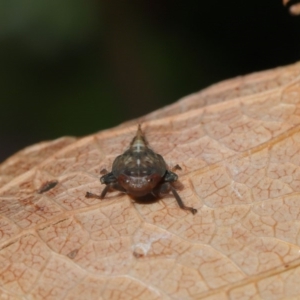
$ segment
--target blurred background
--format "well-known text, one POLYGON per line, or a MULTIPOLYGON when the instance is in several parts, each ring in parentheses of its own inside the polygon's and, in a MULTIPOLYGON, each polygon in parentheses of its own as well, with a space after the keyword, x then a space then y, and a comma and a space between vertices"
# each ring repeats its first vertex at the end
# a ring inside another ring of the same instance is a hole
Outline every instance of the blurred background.
POLYGON ((293 63, 300 59, 300 17, 292 17, 280 0, 212 1, 189 0, 185 1, 157 0, 148 1, 136 0, 127 1, 107 0, 1 0, 0 9, 0 162, 17 151, 30 144, 67 135, 81 136, 114 126, 125 121, 148 113, 221 80, 248 73, 293 63))

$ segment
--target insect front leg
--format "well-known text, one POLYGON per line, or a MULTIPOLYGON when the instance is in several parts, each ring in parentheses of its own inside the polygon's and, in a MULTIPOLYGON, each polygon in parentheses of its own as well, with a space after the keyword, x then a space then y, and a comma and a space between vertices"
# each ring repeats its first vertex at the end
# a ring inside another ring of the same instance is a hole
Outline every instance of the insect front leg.
POLYGON ((178 177, 177 174, 168 170, 166 170, 166 172, 164 176, 164 181, 167 182, 173 182, 177 181, 178 177))
POLYGON ((120 191, 125 193, 126 191, 118 182, 115 182, 107 184, 105 188, 103 190, 100 196, 100 199, 103 199, 108 191, 111 190, 115 190, 120 191))
POLYGON ((102 192, 100 197, 103 199, 108 191, 111 189, 117 190, 122 192, 126 192, 123 187, 119 184, 117 179, 113 173, 111 172, 110 172, 100 178, 100 182, 103 184, 106 184, 106 186, 102 192))
POLYGON ((170 188, 177 202, 180 207, 181 208, 185 210, 189 210, 192 214, 196 214, 197 213, 197 209, 193 208, 194 207, 189 207, 184 204, 181 198, 175 189, 170 185, 170 188))
POLYGON ((175 166, 171 168, 172 171, 181 170, 183 169, 177 164, 175 166))
POLYGON ((172 186, 169 182, 164 182, 166 183, 161 184, 158 189, 157 189, 153 192, 157 195, 162 196, 166 194, 170 191, 171 191, 177 202, 180 208, 185 210, 189 210, 193 214, 197 213, 197 209, 195 209, 191 207, 186 206, 183 202, 181 198, 177 192, 172 186))
POLYGON ((90 198, 103 199, 104 198, 106 194, 111 188, 114 189, 114 187, 117 183, 117 179, 112 172, 111 172, 104 175, 100 178, 100 182, 103 184, 106 184, 106 186, 103 190, 101 194, 101 195, 94 194, 89 192, 86 192, 85 198, 90 198))
POLYGON ((106 184, 107 185, 112 183, 116 183, 117 182, 117 178, 115 176, 111 171, 110 173, 108 173, 100 177, 100 181, 102 184, 106 184))
POLYGON ((86 198, 90 198, 103 199, 106 195, 109 190, 115 190, 120 191, 126 193, 126 190, 119 184, 117 179, 112 172, 110 172, 101 177, 100 180, 101 183, 106 185, 101 194, 102 195, 98 195, 88 192, 87 192, 85 196, 86 198))

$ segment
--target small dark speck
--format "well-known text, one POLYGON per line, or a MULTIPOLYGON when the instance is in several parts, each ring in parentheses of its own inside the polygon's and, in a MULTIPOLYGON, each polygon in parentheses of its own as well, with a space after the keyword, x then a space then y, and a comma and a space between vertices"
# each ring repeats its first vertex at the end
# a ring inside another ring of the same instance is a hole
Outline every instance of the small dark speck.
POLYGON ((289 264, 287 264, 286 263, 285 268, 288 268, 289 266, 289 264))
POLYGON ((79 250, 80 249, 76 249, 72 251, 67 254, 67 255, 70 259, 74 259, 76 256, 79 250))
POLYGON ((45 207, 40 207, 42 206, 35 205, 37 211, 42 211, 42 213, 45 209, 45 207))
POLYGON ((135 250, 133 253, 133 256, 136 258, 140 258, 144 257, 144 254, 136 252, 135 250))
POLYGON ((47 181, 46 183, 42 184, 42 185, 38 191, 38 194, 41 194, 46 192, 50 190, 55 187, 58 183, 58 181, 54 180, 52 181, 47 181))
POLYGON ((104 175, 108 173, 108 171, 104 168, 105 169, 101 169, 100 174, 104 175))
POLYGON ((173 169, 176 170, 182 170, 182 168, 177 164, 176 164, 173 169))

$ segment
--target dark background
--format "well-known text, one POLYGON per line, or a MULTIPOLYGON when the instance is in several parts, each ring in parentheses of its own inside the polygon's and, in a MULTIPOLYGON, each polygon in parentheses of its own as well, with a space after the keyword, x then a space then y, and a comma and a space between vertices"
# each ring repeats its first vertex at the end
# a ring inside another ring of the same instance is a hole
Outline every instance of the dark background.
POLYGON ((145 114, 173 102, 182 97, 224 79, 295 62, 300 59, 300 18, 290 16, 286 8, 282 6, 281 0, 209 1, 189 0, 185 1, 165 0, 144 1, 140 0, 123 1, 109 0, 96 1, 86 0, 1 0, 0 13, 0 162, 19 149, 42 140, 52 139, 66 135, 82 136, 113 126, 125 121, 145 114))

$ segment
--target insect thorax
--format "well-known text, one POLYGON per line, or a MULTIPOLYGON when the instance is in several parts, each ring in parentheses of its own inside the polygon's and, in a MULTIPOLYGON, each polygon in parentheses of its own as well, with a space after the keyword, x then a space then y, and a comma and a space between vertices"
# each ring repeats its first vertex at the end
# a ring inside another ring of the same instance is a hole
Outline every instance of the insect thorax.
POLYGON ((155 186, 159 183, 165 174, 166 170, 166 165, 163 159, 160 155, 155 153, 151 149, 147 148, 141 152, 129 150, 125 151, 123 155, 118 156, 115 160, 113 164, 112 171, 115 176, 120 184, 127 190, 127 192, 135 196, 141 196, 150 193, 155 186))

